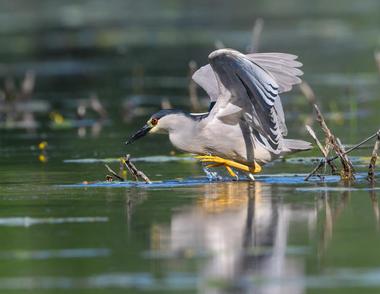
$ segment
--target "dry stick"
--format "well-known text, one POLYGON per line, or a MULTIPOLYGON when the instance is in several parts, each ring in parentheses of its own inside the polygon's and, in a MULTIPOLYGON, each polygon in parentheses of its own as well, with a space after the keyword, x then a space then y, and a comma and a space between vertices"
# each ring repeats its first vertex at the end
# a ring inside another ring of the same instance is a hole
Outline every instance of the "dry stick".
POLYGON ((348 158, 348 157, 344 155, 345 150, 342 147, 339 141, 340 140, 337 140, 328 127, 321 112, 316 104, 314 106, 317 116, 317 120, 319 123, 326 137, 326 145, 330 144, 339 157, 341 161, 343 168, 343 172, 340 176, 344 179, 350 179, 350 180, 354 179, 354 171, 353 166, 351 162, 348 158))
POLYGON ((368 169, 368 176, 367 178, 368 180, 372 185, 375 181, 375 171, 376 163, 378 156, 378 152, 380 145, 380 129, 377 133, 377 139, 374 146, 372 153, 372 155, 368 169))
POLYGON ((216 40, 214 43, 214 47, 217 49, 222 49, 226 48, 225 44, 220 40, 216 40))
POLYGON ((129 155, 128 154, 125 158, 121 158, 121 161, 124 165, 128 171, 135 179, 135 181, 138 181, 138 177, 136 172, 131 168, 130 164, 126 163, 128 162, 130 163, 129 159, 129 155))
MULTIPOLYGON (((336 155, 326 160, 322 158, 320 162, 305 179, 305 181, 306 181, 317 172, 317 170, 321 167, 326 163, 328 164, 329 163, 339 158, 339 155, 336 155)), ((380 130, 379 131, 373 134, 367 138, 363 140, 349 149, 344 152, 343 155, 346 155, 355 150, 369 141, 374 138, 377 137, 380 130)))
POLYGON ((199 99, 197 93, 197 85, 193 79, 192 78, 193 74, 195 73, 197 69, 197 65, 195 61, 193 61, 193 60, 189 62, 189 75, 190 79, 189 86, 188 85, 190 100, 191 106, 193 111, 197 111, 201 109, 199 99))
MULTIPOLYGON (((311 174, 315 174, 322 166, 326 166, 325 161, 328 155, 328 153, 327 151, 322 145, 316 136, 316 135, 313 129, 308 125, 305 125, 306 129, 317 144, 317 145, 321 151, 323 153, 324 157, 312 172, 311 174)), ((310 174, 305 180, 306 181, 310 178, 310 174)))
POLYGON ((335 174, 337 170, 337 168, 333 162, 328 162, 328 156, 330 149, 328 144, 326 147, 323 146, 317 137, 313 129, 308 125, 306 125, 306 128, 309 133, 311 136, 315 141, 317 145, 323 154, 324 156, 324 160, 322 160, 318 166, 318 169, 323 166, 326 166, 327 163, 330 166, 331 170, 332 173, 335 174))
POLYGON ((33 92, 35 84, 35 75, 34 71, 27 71, 25 74, 24 80, 22 82, 20 91, 19 95, 21 99, 29 99, 31 96, 33 92))
POLYGON ((121 181, 123 181, 125 180, 121 177, 115 172, 106 164, 105 165, 105 166, 110 173, 115 177, 121 181))
POLYGON ((161 109, 173 109, 173 108, 172 104, 171 104, 169 99, 165 97, 165 99, 164 97, 161 101, 161 109))
MULTIPOLYGON (((301 92, 305 97, 308 102, 311 106, 315 105, 317 103, 317 99, 315 94, 311 87, 306 81, 302 81, 302 82, 299 86, 299 88, 301 92)), ((314 124, 313 114, 309 114, 305 120, 308 123, 312 125, 314 124)), ((326 145, 326 150, 328 149, 329 151, 329 149, 326 145)))
POLYGON ((315 105, 317 101, 316 96, 310 85, 305 81, 303 81, 299 86, 300 89, 303 94, 311 105, 315 105))
POLYGON ((320 142, 316 135, 314 131, 309 125, 305 125, 306 129, 317 144, 317 145, 325 157, 329 156, 328 155, 327 151, 320 142))
POLYGON ((264 22, 262 18, 257 18, 252 29, 252 41, 250 53, 257 53, 259 49, 260 41, 264 25, 264 22))
POLYGON ((106 109, 102 104, 99 99, 96 93, 93 93, 89 99, 90 105, 90 106, 92 109, 94 111, 99 114, 99 115, 101 119, 105 119, 108 117, 108 113, 106 109))
POLYGON ((319 163, 309 174, 304 180, 304 181, 308 181, 312 176, 316 174, 319 169, 323 167, 326 163, 327 162, 323 159, 321 159, 319 163))
POLYGON ((343 179, 350 180, 354 180, 355 178, 353 165, 351 161, 345 152, 346 152, 344 147, 339 138, 336 138, 336 143, 339 148, 339 150, 341 150, 340 156, 341 161, 343 166, 343 174, 341 171, 341 176, 343 179))
MULTIPOLYGON (((344 155, 348 154, 353 151, 357 149, 361 146, 363 145, 372 139, 378 136, 379 131, 373 134, 359 143, 349 149, 343 153, 344 155)), ((340 156, 338 155, 335 156, 327 160, 329 161, 326 162, 332 161, 338 158, 340 156)))
POLYGON ((379 72, 380 74, 380 51, 376 52, 375 51, 374 57, 375 55, 375 61, 376 61, 379 72))
POLYGON ((124 163, 128 170, 136 179, 137 181, 139 177, 140 178, 143 179, 146 183, 150 184, 152 183, 148 177, 141 171, 137 169, 135 165, 130 161, 130 156, 128 153, 125 158, 123 158, 124 163))

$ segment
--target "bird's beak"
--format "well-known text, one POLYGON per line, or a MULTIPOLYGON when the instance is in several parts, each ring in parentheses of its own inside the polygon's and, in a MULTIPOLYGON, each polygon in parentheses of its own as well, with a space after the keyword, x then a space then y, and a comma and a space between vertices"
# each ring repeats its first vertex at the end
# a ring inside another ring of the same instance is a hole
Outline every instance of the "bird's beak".
POLYGON ((128 141, 126 141, 126 144, 130 144, 137 140, 138 139, 143 137, 147 134, 148 134, 152 127, 146 124, 132 136, 130 137, 128 141))

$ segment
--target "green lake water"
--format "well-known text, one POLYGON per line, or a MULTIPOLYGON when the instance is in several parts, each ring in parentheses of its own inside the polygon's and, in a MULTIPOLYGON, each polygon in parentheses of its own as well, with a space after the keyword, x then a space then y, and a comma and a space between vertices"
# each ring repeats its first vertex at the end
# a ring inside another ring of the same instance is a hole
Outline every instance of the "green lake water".
MULTIPOLYGON (((127 147, 124 143, 130 134, 141 126, 160 106, 162 99, 167 99, 176 107, 189 110, 188 88, 188 62, 193 59, 200 65, 207 63, 207 54, 214 50, 216 42, 245 52, 250 45, 252 25, 258 16, 265 20, 259 48, 262 52, 280 51, 298 54, 303 64, 304 78, 314 89, 329 125, 345 144, 354 144, 379 129, 380 80, 373 54, 380 46, 380 3, 376 0, 354 1, 217 1, 145 1, 4 1, 0 3, 0 85, 7 75, 13 75, 18 83, 26 70, 34 70, 36 74, 34 101, 39 101, 48 108, 36 114, 37 127, 33 129, 1 127, 0 135, 0 293, 135 293, 146 292, 171 293, 380 293, 380 216, 377 183, 372 190, 365 180, 368 158, 362 158, 354 163, 359 174, 357 182, 349 186, 330 176, 325 182, 303 183, 302 178, 313 169, 313 164, 299 162, 295 159, 280 160, 265 166, 255 182, 209 182, 198 161, 178 157, 181 153, 173 150, 166 136, 149 136, 127 147), (106 171, 103 160, 116 170, 120 167, 116 159, 128 152, 137 160, 135 164, 156 182, 153 186, 105 183, 106 171), (110 114, 103 124, 94 124, 98 114, 89 112, 81 128, 75 127, 76 108, 80 99, 87 98, 95 92, 110 114), (65 117, 66 126, 51 126, 50 111, 57 111, 65 117), (38 144, 44 140, 49 144, 45 152, 39 151, 38 144), (44 164, 38 160, 41 154, 48 158, 44 164)), ((282 96, 290 137, 310 140, 303 125, 313 122, 312 108, 296 87, 282 96)), ((369 157, 373 143, 353 155, 369 157)), ((318 149, 292 156, 319 156, 318 149)), ((321 138, 318 125, 313 124, 321 138)))

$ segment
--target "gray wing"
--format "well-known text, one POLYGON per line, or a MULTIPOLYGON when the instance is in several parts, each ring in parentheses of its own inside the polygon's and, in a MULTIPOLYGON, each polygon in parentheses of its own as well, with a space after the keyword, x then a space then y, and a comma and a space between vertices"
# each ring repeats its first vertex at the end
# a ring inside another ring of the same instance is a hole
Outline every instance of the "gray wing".
POLYGON ((192 79, 201 87, 206 91, 212 101, 216 101, 219 95, 219 89, 215 74, 210 65, 211 64, 208 64, 200 68, 193 74, 192 79))
POLYGON ((276 81, 279 87, 279 93, 287 92, 291 90, 293 85, 301 83, 301 79, 297 76, 303 75, 303 72, 298 68, 302 66, 302 63, 296 60, 297 56, 296 55, 281 53, 256 53, 252 54, 248 54, 247 57, 270 73, 276 81))
MULTIPOLYGON (((301 80, 298 76, 302 75, 303 73, 299 68, 303 64, 296 60, 297 56, 291 54, 279 53, 257 53, 246 55, 247 58, 260 67, 272 76, 278 86, 277 92, 280 93, 291 90, 292 86, 301 82, 301 80)), ((211 101, 216 101, 220 94, 221 90, 218 84, 216 75, 210 64, 209 64, 202 67, 193 74, 193 80, 205 90, 210 97, 211 101)), ((283 135, 287 136, 287 130, 285 122, 284 112, 280 98, 277 98, 274 103, 274 110, 278 118, 279 127, 283 135)))
POLYGON ((274 77, 275 75, 265 70, 263 66, 253 61, 251 57, 230 49, 221 49, 210 54, 209 60, 216 79, 219 91, 219 95, 214 107, 210 113, 210 119, 217 119, 225 124, 239 124, 242 130, 246 144, 254 145, 252 137, 259 141, 264 147, 272 152, 277 153, 281 151, 282 138, 286 130, 281 102, 279 96, 279 85, 274 77))

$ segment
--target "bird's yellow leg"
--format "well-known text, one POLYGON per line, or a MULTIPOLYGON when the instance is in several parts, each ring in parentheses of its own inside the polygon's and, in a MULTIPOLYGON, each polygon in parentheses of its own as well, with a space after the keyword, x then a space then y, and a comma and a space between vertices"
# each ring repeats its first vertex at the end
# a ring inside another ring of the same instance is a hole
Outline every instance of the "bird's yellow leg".
POLYGON ((210 164, 206 165, 206 168, 210 168, 219 167, 223 165, 222 163, 212 163, 214 164, 210 164))
POLYGON ((237 178, 237 176, 232 169, 232 168, 222 163, 214 163, 212 164, 206 165, 206 168, 211 168, 223 166, 225 167, 230 175, 231 176, 237 178))
POLYGON ((255 162, 253 167, 251 167, 234 161, 226 159, 216 156, 207 155, 205 156, 196 156, 196 158, 200 160, 202 162, 212 162, 215 164, 219 163, 224 165, 227 166, 235 168, 246 172, 253 173, 257 173, 261 171, 261 166, 255 162))
POLYGON ((232 169, 230 166, 226 165, 223 166, 227 169, 227 170, 231 177, 238 178, 236 174, 232 169))

